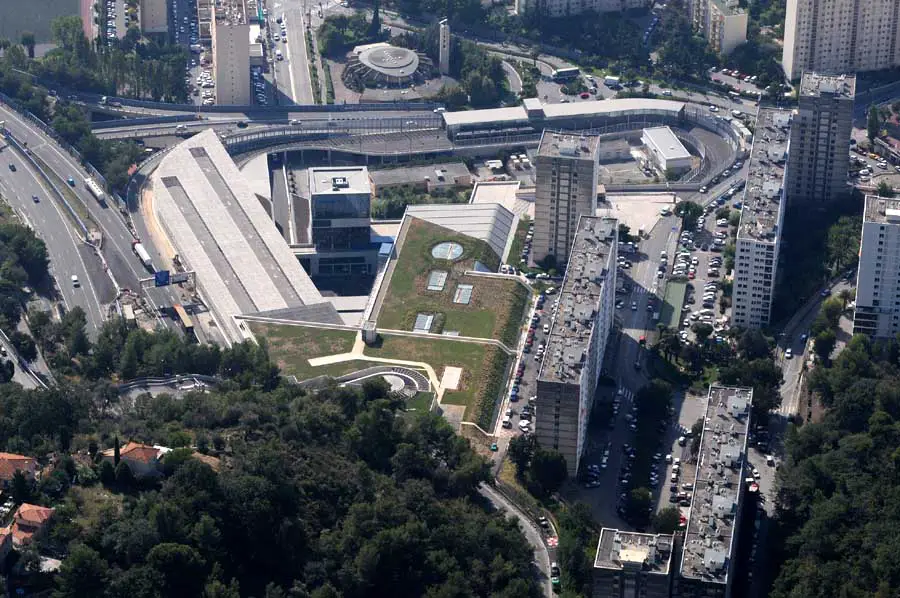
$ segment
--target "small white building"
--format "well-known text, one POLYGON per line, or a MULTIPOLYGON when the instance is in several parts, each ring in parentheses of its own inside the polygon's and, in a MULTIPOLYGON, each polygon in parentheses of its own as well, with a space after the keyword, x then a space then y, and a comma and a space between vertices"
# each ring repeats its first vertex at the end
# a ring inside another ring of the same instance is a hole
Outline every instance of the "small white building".
POLYGON ((678 173, 690 170, 692 166, 692 156, 668 126, 648 128, 643 129, 641 140, 645 147, 649 158, 663 172, 671 170, 678 173))

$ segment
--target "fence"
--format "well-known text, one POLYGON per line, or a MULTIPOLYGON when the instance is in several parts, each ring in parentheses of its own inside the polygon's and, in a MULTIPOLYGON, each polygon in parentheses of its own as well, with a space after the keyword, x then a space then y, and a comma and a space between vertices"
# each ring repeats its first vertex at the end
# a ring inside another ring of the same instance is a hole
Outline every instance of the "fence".
POLYGON ((108 184, 104 176, 91 164, 83 160, 81 153, 67 142, 51 127, 25 108, 19 101, 1 92, 0 93, 0 102, 12 107, 31 123, 41 130, 45 134, 50 137, 63 149, 73 156, 104 189, 109 190, 108 184))

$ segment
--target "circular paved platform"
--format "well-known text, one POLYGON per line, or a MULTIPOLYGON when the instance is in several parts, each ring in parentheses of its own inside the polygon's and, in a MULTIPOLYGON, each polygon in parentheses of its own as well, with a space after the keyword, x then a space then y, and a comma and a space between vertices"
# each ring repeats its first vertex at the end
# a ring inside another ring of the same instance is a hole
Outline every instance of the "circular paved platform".
POLYGON ((403 78, 412 76, 419 67, 419 57, 413 50, 391 46, 382 46, 365 50, 359 54, 359 61, 369 68, 390 77, 403 78))

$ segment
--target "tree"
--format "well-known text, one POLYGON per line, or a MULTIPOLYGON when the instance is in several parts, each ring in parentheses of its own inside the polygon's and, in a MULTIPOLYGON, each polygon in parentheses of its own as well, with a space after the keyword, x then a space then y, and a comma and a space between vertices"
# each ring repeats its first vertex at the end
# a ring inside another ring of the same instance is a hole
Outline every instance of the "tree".
POLYGON ((696 323, 692 328, 697 338, 698 343, 704 344, 713 332, 714 331, 713 327, 709 324, 705 323, 696 323))
POLYGON ((876 188, 876 194, 881 197, 890 198, 894 197, 895 193, 893 187, 889 182, 885 181, 880 181, 876 188))
POLYGON ((106 487, 112 487, 115 483, 116 474, 114 466, 109 461, 105 460, 101 463, 100 470, 100 475, 99 475, 101 483, 106 487))
POLYGON ((53 594, 54 598, 87 598, 97 596, 102 596, 107 583, 107 577, 108 565, 96 551, 82 544, 78 544, 71 549, 67 557, 63 560, 56 577, 57 590, 53 594))
POLYGON ((37 348, 33 339, 29 336, 15 329, 9 336, 10 341, 19 356, 26 361, 33 362, 37 357, 37 348))
POLYGON ((370 39, 376 39, 380 36, 381 30, 380 5, 380 0, 375 0, 373 8, 373 15, 368 34, 370 39))
POLYGON ((649 518, 652 505, 652 493, 646 488, 635 488, 628 493, 625 503, 625 516, 628 521, 639 527, 645 526, 649 518))
POLYGON ((517 477, 523 477, 530 463, 535 450, 537 446, 534 435, 520 435, 514 437, 510 440, 507 453, 510 459, 516 468, 517 477))
POLYGON ((681 521, 681 515, 679 510, 675 507, 666 507, 655 514, 653 518, 653 527, 656 533, 663 534, 673 534, 678 528, 681 521))
POLYGON ((123 489, 128 489, 132 488, 135 480, 133 473, 127 462, 122 461, 115 467, 115 481, 116 485, 123 489))
POLYGON ((565 457, 556 450, 539 448, 534 453, 531 461, 530 470, 531 479, 535 481, 547 496, 557 491, 565 481, 567 477, 567 467, 565 457))
POLYGON ((704 213, 704 208, 700 205, 692 201, 682 201, 677 204, 674 211, 675 215, 682 219, 682 228, 685 230, 693 230, 696 226, 698 220, 704 213))
POLYGON ((13 475, 11 487, 11 492, 13 500, 18 504, 29 502, 32 498, 32 484, 21 470, 16 470, 13 475))
POLYGON ((23 31, 21 35, 20 41, 22 45, 26 48, 29 58, 32 59, 35 57, 35 48, 36 42, 34 33, 27 31, 23 31))
POLYGON ((830 360, 830 356, 834 349, 836 344, 836 333, 831 329, 826 329, 817 334, 814 339, 814 351, 821 361, 828 363, 830 360))
POLYGON ((769 356, 771 351, 769 341, 759 329, 748 329, 743 332, 738 341, 737 348, 744 360, 753 360, 763 358, 769 356))
POLYGON ((201 595, 206 576, 204 575, 205 561, 194 548, 182 544, 172 543, 162 543, 152 548, 147 556, 147 563, 161 574, 166 596, 191 598, 201 595))
POLYGON ((870 142, 874 143, 874 140, 880 135, 881 125, 881 118, 877 106, 873 104, 870 107, 868 111, 867 126, 867 135, 870 142))

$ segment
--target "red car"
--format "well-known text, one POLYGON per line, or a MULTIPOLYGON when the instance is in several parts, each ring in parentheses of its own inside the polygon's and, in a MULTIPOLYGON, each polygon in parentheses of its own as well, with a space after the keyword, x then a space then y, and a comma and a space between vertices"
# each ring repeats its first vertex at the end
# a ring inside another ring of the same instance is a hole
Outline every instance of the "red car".
POLYGON ((580 94, 580 98, 583 99, 588 99, 590 96, 591 95, 587 92, 583 92, 580 94))

